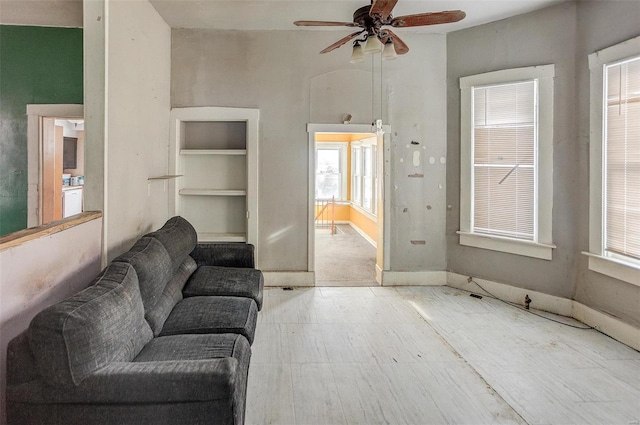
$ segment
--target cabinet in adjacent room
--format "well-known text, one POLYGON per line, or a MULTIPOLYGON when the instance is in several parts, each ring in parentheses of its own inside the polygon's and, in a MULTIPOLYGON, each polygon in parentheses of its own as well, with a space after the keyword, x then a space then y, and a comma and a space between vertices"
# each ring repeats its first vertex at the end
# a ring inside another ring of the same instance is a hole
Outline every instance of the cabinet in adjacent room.
POLYGON ((193 224, 198 234, 198 242, 247 242, 257 245, 257 217, 258 132, 259 110, 243 108, 193 107, 189 108, 174 108, 171 112, 171 143, 170 168, 174 174, 182 176, 171 181, 171 207, 175 215, 181 215, 193 224))

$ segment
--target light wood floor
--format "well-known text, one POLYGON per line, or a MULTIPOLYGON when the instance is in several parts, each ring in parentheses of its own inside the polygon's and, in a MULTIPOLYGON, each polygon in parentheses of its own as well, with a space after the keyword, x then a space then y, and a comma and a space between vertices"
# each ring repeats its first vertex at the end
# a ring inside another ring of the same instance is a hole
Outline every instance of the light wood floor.
POLYGON ((470 297, 468 293, 447 287, 355 288, 324 288, 287 290, 266 288, 264 308, 260 314, 249 374, 246 424, 637 424, 640 419, 640 353, 596 331, 575 329, 545 320, 486 297, 480 300, 470 297))

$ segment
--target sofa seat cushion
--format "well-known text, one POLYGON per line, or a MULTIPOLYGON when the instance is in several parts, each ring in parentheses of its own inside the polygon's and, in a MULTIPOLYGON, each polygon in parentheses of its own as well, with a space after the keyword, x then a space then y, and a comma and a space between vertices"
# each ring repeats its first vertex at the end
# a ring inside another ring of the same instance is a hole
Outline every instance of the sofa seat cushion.
MULTIPOLYGON (((246 381, 251 352, 249 344, 243 336, 232 334, 212 335, 181 335, 153 338, 133 361, 111 363, 92 374, 77 387, 59 389, 55 391, 38 380, 8 388, 7 399, 17 403, 43 404, 52 403, 83 403, 89 411, 97 404, 118 404, 122 406, 150 403, 191 402, 217 400, 228 400, 229 405, 233 399, 246 391, 246 381)), ((237 398, 236 403, 244 401, 237 398)))
POLYGON ((252 298, 221 296, 198 296, 184 299, 177 304, 165 322, 160 336, 183 334, 209 334, 232 333, 243 335, 252 345, 255 332, 258 310, 255 302, 252 298))
POLYGON ((132 360, 152 337, 151 329, 144 319, 144 311, 138 284, 137 274, 130 264, 112 263, 96 279, 93 285, 68 299, 43 310, 31 322, 28 333, 29 341, 40 374, 48 384, 58 387, 71 387, 80 385, 91 374, 113 362, 127 362, 132 360))
POLYGON ((256 303, 259 311, 262 307, 264 280, 262 272, 258 269, 212 266, 200 266, 192 275, 184 289, 182 294, 186 297, 211 295, 222 296, 234 296, 252 298, 256 303))

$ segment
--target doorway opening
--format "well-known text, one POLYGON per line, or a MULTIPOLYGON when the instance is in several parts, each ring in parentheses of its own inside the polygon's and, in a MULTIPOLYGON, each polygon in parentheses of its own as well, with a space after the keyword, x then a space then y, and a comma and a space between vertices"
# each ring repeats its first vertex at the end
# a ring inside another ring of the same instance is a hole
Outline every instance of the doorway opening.
POLYGON ((28 227, 32 227, 42 225, 78 214, 83 211, 84 160, 85 154, 83 105, 27 105, 28 125, 28 227))
POLYGON ((385 266, 385 231, 384 221, 386 204, 384 197, 385 190, 384 165, 385 147, 383 133, 373 133, 370 125, 331 125, 309 124, 310 171, 309 222, 309 270, 314 272, 316 286, 377 286, 385 266))

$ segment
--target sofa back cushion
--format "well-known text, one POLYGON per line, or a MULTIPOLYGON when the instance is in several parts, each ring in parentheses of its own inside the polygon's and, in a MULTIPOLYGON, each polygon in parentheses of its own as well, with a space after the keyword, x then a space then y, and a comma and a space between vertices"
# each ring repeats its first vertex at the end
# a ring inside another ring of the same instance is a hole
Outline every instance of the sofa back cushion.
POLYGON ((156 238, 162 244, 169 254, 171 258, 173 270, 176 271, 197 245, 197 234, 193 226, 185 219, 179 216, 175 216, 168 220, 162 228, 144 236, 156 238))
POLYGON ((146 318, 155 336, 159 335, 167 318, 177 303, 183 299, 182 291, 187 281, 197 267, 195 260, 188 256, 179 267, 165 287, 161 295, 153 308, 147 313, 146 318))
POLYGON ((165 287, 172 277, 174 273, 172 265, 172 260, 169 254, 162 244, 157 239, 146 236, 138 240, 130 250, 113 260, 114 263, 121 262, 131 264, 137 273, 141 296, 144 307, 145 315, 148 315, 152 311, 164 290, 165 287))
POLYGON ((152 338, 152 333, 148 324, 144 319, 144 311, 138 284, 137 274, 131 265, 122 263, 112 263, 96 279, 92 285, 70 298, 40 312, 32 321, 28 329, 29 344, 34 355, 39 373, 49 385, 66 387, 77 386, 89 375, 112 362, 131 361, 152 338))

